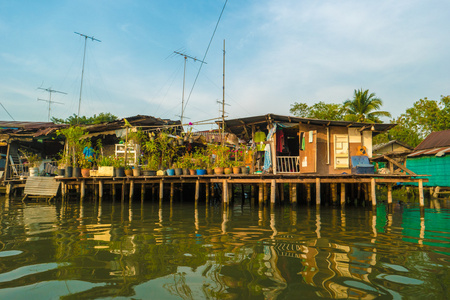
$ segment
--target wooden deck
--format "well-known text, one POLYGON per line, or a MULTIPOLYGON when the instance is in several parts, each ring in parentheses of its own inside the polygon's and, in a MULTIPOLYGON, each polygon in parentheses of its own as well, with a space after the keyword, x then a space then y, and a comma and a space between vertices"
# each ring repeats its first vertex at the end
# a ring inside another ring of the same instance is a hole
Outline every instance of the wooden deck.
POLYGON ((79 192, 81 199, 85 197, 87 190, 91 190, 99 198, 103 198, 105 187, 110 190, 112 195, 115 196, 117 186, 121 187, 122 200, 128 194, 131 201, 134 197, 136 188, 140 188, 142 198, 148 185, 158 188, 160 201, 164 196, 164 186, 170 186, 171 197, 175 185, 192 184, 195 188, 195 202, 200 198, 200 184, 205 186, 205 196, 207 200, 211 194, 211 184, 219 184, 222 188, 222 199, 224 204, 229 203, 230 197, 230 190, 234 184, 252 185, 258 188, 258 198, 260 202, 264 202, 270 189, 270 203, 275 204, 277 190, 284 190, 285 186, 289 184, 289 198, 292 203, 297 202, 297 185, 304 184, 306 188, 308 201, 312 198, 311 193, 313 186, 315 191, 315 201, 316 205, 321 205, 321 184, 330 184, 333 202, 338 201, 337 193, 339 190, 341 206, 345 204, 346 194, 346 188, 366 186, 365 191, 371 200, 372 205, 376 205, 375 185, 379 184, 386 185, 388 193, 388 203, 392 203, 392 185, 398 183, 417 183, 419 187, 419 197, 420 205, 424 206, 423 191, 423 183, 429 180, 420 176, 400 175, 358 174, 321 175, 307 174, 265 174, 237 175, 232 174, 228 175, 196 175, 166 176, 112 177, 86 177, 74 178, 56 177, 55 179, 62 184, 61 189, 63 197, 72 189, 76 188, 79 192))

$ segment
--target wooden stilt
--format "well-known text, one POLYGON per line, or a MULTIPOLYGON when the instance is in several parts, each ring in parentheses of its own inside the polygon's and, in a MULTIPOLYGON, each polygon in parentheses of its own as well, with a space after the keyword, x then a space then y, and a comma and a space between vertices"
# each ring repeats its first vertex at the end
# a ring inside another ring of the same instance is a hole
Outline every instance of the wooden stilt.
POLYGON ((116 187, 114 183, 112 183, 111 186, 111 193, 114 200, 116 196, 116 187))
POLYGON ((174 193, 174 184, 172 181, 170 184, 170 201, 173 201, 174 193))
POLYGON ((205 193, 206 203, 209 203, 210 191, 210 185, 209 183, 205 183, 205 193))
POLYGON ((419 179, 419 184, 418 182, 419 190, 419 201, 420 207, 424 207, 424 201, 423 184, 423 180, 421 179, 419 179))
POLYGON ((337 185, 336 183, 332 183, 330 186, 331 190, 331 193, 333 205, 335 205, 337 202, 337 185))
POLYGON ((276 181, 277 180, 273 179, 271 181, 271 193, 270 200, 271 204, 275 204, 276 192, 276 181))
POLYGON ((346 191, 346 187, 345 183, 341 183, 340 199, 340 203, 342 207, 343 206, 345 205, 346 191))
POLYGON ((103 197, 103 181, 101 180, 100 179, 98 183, 99 193, 99 198, 102 199, 103 197))
POLYGON ((372 202, 372 206, 376 206, 377 205, 376 196, 376 191, 375 178, 371 178, 371 194, 372 202))
POLYGON ((392 204, 392 185, 393 184, 389 183, 387 185, 387 198, 388 204, 392 204))
POLYGON ((306 184, 307 199, 307 203, 310 204, 312 199, 311 194, 311 184, 307 183, 309 184, 306 184))
POLYGON ((195 187, 195 203, 197 204, 199 199, 200 189, 200 181, 198 180, 196 180, 195 187))
POLYGON ((134 184, 135 186, 134 180, 131 180, 130 182, 130 186, 129 199, 130 203, 131 203, 134 197, 134 184))
POLYGON ((126 189, 126 184, 125 179, 122 183, 122 189, 121 196, 121 200, 123 203, 125 199, 126 189))
POLYGON ((280 184, 279 185, 280 201, 283 202, 285 201, 284 188, 284 183, 282 183, 280 184))
POLYGON ((263 183, 263 188, 264 200, 263 198, 264 203, 267 203, 268 197, 268 185, 265 183, 263 183))
POLYGON ((81 185, 80 190, 81 188, 80 195, 81 199, 84 199, 85 195, 85 184, 86 184, 85 180, 81 180, 81 185))
POLYGON ((64 199, 66 195, 66 184, 63 182, 61 182, 61 194, 64 199))
POLYGON ((258 198, 259 204, 262 204, 264 199, 263 196, 264 198, 264 190, 263 183, 260 183, 259 186, 259 196, 258 198))
POLYGON ((144 183, 142 183, 141 186, 141 202, 143 202, 145 198, 145 195, 146 187, 144 183))
POLYGON ((228 192, 228 184, 227 180, 225 180, 223 181, 223 185, 222 198, 223 204, 228 204, 229 199, 228 192))
POLYGON ((161 178, 159 185, 159 200, 161 201, 163 200, 164 192, 164 186, 163 181, 161 178))
POLYGON ((255 203, 255 185, 253 184, 252 183, 250 187, 251 189, 250 194, 251 206, 253 207, 255 203))
POLYGON ((320 206, 321 202, 321 186, 320 179, 318 176, 316 179, 316 205, 319 206, 320 206))
POLYGON ((297 194, 297 185, 298 184, 294 183, 292 185, 292 199, 291 203, 294 204, 298 203, 297 202, 298 195, 297 194))

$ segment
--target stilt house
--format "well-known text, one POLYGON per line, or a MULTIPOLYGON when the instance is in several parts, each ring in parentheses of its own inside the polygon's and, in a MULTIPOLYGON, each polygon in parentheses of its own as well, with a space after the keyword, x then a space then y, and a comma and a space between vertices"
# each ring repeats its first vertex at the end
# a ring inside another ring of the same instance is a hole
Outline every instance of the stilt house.
MULTIPOLYGON (((361 123, 342 121, 334 121, 304 118, 271 114, 265 115, 225 120, 225 131, 235 134, 240 138, 255 144, 257 150, 264 151, 265 159, 270 155, 271 165, 269 172, 274 174, 281 173, 312 173, 317 175, 348 174, 352 173, 352 156, 372 156, 372 138, 378 134, 393 128, 396 124, 361 123)), ((256 171, 259 167, 258 162, 257 154, 254 161, 256 171)), ((222 126, 220 121, 218 126, 222 126)))

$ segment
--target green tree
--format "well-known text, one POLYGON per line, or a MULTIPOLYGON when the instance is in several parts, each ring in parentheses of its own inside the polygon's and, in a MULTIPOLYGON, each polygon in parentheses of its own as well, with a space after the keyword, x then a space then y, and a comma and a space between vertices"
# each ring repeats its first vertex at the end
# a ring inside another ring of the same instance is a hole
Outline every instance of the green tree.
POLYGON ((290 113, 296 116, 306 118, 310 118, 328 120, 344 120, 343 109, 343 105, 339 104, 331 103, 325 103, 321 101, 309 107, 306 103, 297 103, 291 104, 290 113))
POLYGON ((364 90, 360 89, 358 90, 354 90, 354 96, 353 100, 347 100, 343 103, 345 116, 344 119, 348 121, 358 122, 381 123, 380 117, 391 117, 391 114, 388 112, 379 110, 382 105, 382 100, 376 97, 374 92, 369 94, 369 90, 364 90))
POLYGON ((63 119, 52 117, 51 121, 56 124, 68 124, 72 125, 83 124, 85 125, 98 124, 114 121, 118 119, 117 116, 113 115, 110 113, 101 113, 97 115, 95 114, 91 117, 81 116, 78 118, 76 114, 74 114, 66 119, 63 119))

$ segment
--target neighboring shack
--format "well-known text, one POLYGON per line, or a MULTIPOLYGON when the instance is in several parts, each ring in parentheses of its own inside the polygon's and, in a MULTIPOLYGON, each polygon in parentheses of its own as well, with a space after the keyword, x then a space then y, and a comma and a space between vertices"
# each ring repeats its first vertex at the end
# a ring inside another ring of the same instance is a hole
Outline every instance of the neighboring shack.
POLYGON ((412 153, 407 156, 406 164, 408 169, 418 174, 423 174, 430 175, 429 180, 423 184, 427 186, 438 187, 450 187, 450 130, 444 130, 446 131, 433 132, 421 143, 416 147, 412 153))
MULTIPOLYGON (((378 134, 393 128, 395 124, 362 123, 342 121, 333 121, 267 114, 263 115, 229 120, 225 120, 225 131, 233 133, 241 139, 248 141, 253 140, 263 151, 266 145, 270 145, 270 153, 272 166, 270 171, 275 174, 280 173, 311 173, 319 175, 346 174, 352 173, 351 156, 363 155, 372 156, 372 138, 378 134), (260 142, 260 136, 267 137, 265 141, 260 142)), ((259 162, 254 161, 256 170, 259 162)))

